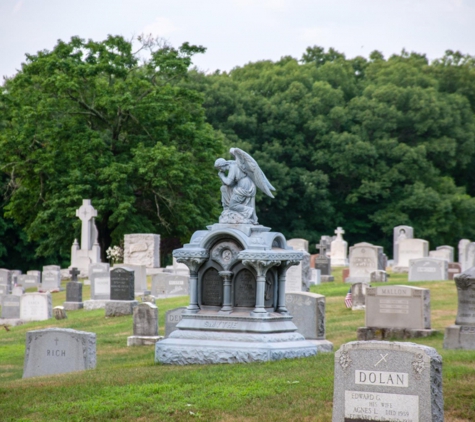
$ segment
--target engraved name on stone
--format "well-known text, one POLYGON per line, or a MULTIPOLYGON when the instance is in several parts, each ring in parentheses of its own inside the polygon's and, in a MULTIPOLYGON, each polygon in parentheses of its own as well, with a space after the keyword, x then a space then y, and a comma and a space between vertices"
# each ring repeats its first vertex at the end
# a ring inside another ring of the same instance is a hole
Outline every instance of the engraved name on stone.
POLYGON ((103 278, 97 277, 99 278, 95 278, 95 294, 109 294, 110 292, 110 278, 103 278))
POLYGON ((180 280, 170 280, 169 283, 169 285, 184 285, 184 282, 180 280))
POLYGON ((422 273, 435 273, 437 270, 437 268, 431 267, 420 267, 416 269, 417 272, 422 273))
POLYGON ((234 329, 238 328, 239 323, 237 322, 216 321, 205 321, 204 326, 207 328, 228 329, 234 329))
POLYGON ((355 373, 355 383, 365 385, 389 386, 394 387, 408 387, 409 378, 409 374, 405 373, 392 372, 378 371, 356 370, 355 373))
POLYGON ((345 390, 345 420, 351 421, 354 420, 368 420, 394 422, 419 422, 419 397, 412 395, 394 394, 351 391, 345 390))
POLYGON ((174 315, 172 314, 167 316, 167 321, 171 323, 177 322, 175 323, 177 323, 181 321, 182 319, 182 315, 174 315))
POLYGON ((380 313, 401 314, 409 314, 409 301, 402 299, 380 299, 379 303, 380 303, 380 313))
POLYGON ((412 296, 412 294, 411 289, 407 289, 399 287, 379 287, 377 288, 377 292, 379 296, 386 296, 384 295, 391 296, 412 296))

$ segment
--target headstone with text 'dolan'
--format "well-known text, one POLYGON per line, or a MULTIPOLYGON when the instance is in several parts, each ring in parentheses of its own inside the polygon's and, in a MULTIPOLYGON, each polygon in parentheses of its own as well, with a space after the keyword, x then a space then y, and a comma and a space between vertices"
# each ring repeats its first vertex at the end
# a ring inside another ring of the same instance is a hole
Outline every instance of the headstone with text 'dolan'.
POLYGON ((335 366, 332 422, 359 422, 368 420, 394 422, 444 422, 442 379, 442 358, 434 348, 412 343, 377 341, 344 343, 335 354, 335 366))
POLYGON ((96 334, 88 332, 78 331, 71 329, 49 328, 47 329, 31 331, 27 332, 26 343, 23 378, 51 375, 96 368, 96 334))

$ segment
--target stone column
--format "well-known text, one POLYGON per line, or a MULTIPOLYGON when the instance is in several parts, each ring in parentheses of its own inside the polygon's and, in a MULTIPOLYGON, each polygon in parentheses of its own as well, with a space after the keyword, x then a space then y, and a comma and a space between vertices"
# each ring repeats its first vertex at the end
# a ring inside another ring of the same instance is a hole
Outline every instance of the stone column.
POLYGON ((223 279, 224 290, 223 293, 223 306, 219 312, 221 314, 230 314, 233 309, 231 299, 231 278, 233 274, 231 271, 222 271, 218 273, 223 279))
POLYGON ((254 310, 249 314, 252 316, 262 317, 266 317, 268 314, 265 308, 265 287, 266 273, 272 266, 279 265, 281 261, 269 260, 260 260, 257 259, 253 260, 243 260, 242 264, 248 267, 252 267, 257 273, 256 298, 256 305, 254 310))
POLYGON ((190 271, 190 301, 189 305, 184 313, 197 313, 200 309, 198 302, 198 270, 203 263, 207 260, 207 258, 201 257, 176 257, 177 262, 186 264, 190 271))
POLYGON ((286 307, 285 302, 285 297, 286 275, 287 271, 291 266, 300 264, 300 260, 287 260, 282 262, 278 271, 278 298, 277 309, 276 311, 282 314, 287 314, 289 313, 286 307))

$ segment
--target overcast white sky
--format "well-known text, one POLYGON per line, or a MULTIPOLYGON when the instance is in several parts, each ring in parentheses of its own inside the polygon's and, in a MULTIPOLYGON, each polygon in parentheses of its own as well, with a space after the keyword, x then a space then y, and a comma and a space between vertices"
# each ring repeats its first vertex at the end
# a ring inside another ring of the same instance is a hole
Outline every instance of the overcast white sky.
POLYGON ((358 55, 368 56, 371 51, 380 49, 386 57, 403 49, 424 53, 431 59, 441 57, 446 49, 459 50, 466 54, 475 55, 475 0, 0 0, 0 76, 12 76, 20 68, 26 53, 35 53, 39 50, 52 49, 58 39, 68 41, 74 34, 86 39, 103 40, 109 34, 119 34, 129 38, 144 33, 150 33, 165 38, 176 48, 184 41, 208 47, 206 54, 197 56, 194 62, 200 69, 211 72, 217 69, 228 70, 252 61, 267 59, 276 60, 285 55, 300 58, 306 47, 314 45, 333 47, 351 57, 358 55))

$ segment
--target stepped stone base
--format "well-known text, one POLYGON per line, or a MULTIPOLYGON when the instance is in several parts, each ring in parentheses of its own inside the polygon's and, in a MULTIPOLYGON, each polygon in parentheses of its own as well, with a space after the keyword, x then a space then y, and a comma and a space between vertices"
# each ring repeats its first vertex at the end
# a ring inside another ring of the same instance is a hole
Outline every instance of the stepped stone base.
POLYGON ((127 340, 127 346, 140 346, 155 345, 157 341, 164 339, 164 337, 162 336, 129 336, 127 340))
POLYGON ((317 346, 317 352, 319 353, 323 353, 332 352, 333 350, 333 343, 327 340, 317 340, 307 339, 307 341, 312 343, 317 346))
POLYGON ((155 363, 180 365, 193 364, 238 363, 261 362, 291 358, 309 357, 317 354, 317 345, 311 341, 307 341, 302 335, 296 332, 296 328, 291 316, 285 316, 275 313, 269 314, 265 317, 253 317, 246 314, 217 315, 204 312, 200 314, 184 314, 182 320, 177 326, 177 330, 171 333, 170 337, 156 343, 155 350, 155 363))
POLYGON ((453 325, 446 328, 445 332, 444 341, 443 345, 444 349, 456 349, 475 350, 475 326, 459 325, 453 325))
POLYGON ((83 308, 84 306, 83 302, 64 302, 63 305, 64 309, 68 311, 74 310, 78 310, 83 308))
POLYGON ((359 327, 357 330, 357 341, 379 340, 400 339, 404 339, 419 338, 428 337, 435 334, 439 332, 439 331, 431 329, 412 329, 390 328, 366 327, 359 327))

